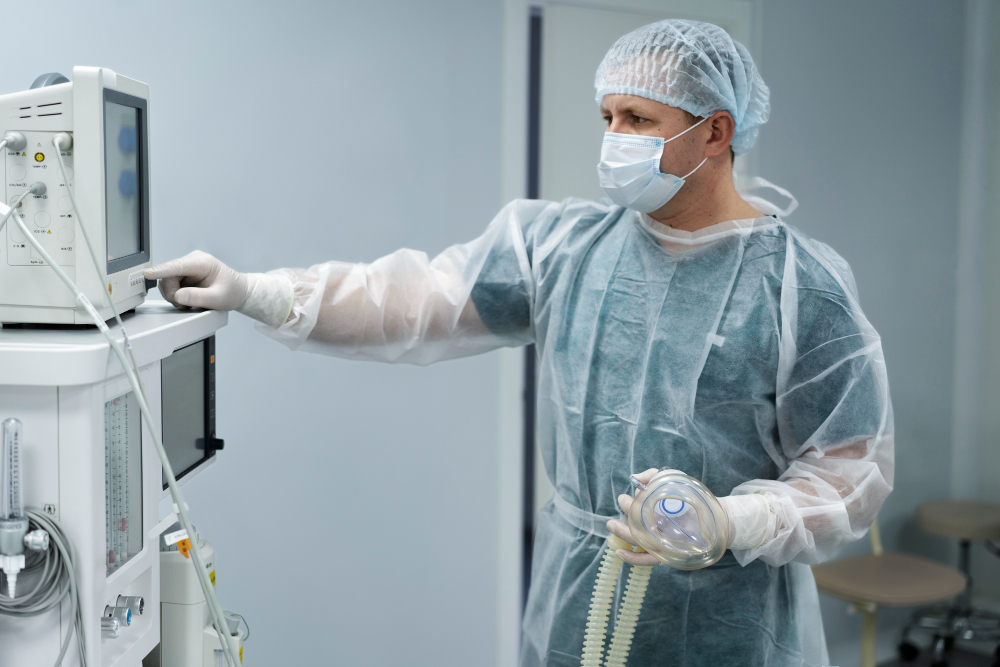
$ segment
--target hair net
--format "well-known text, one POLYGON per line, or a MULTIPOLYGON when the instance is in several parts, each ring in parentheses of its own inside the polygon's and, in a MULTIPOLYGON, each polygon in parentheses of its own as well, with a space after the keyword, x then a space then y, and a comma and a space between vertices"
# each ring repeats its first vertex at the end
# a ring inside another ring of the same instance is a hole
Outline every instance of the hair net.
POLYGON ((618 39, 608 52, 597 71, 595 81, 597 103, 607 94, 627 94, 639 96, 682 109, 698 117, 704 117, 720 110, 728 111, 735 119, 736 129, 730 146, 738 156, 752 148, 758 134, 758 128, 767 121, 769 114, 769 90, 763 81, 747 49, 720 27, 706 23, 687 20, 665 20, 644 26, 618 39))

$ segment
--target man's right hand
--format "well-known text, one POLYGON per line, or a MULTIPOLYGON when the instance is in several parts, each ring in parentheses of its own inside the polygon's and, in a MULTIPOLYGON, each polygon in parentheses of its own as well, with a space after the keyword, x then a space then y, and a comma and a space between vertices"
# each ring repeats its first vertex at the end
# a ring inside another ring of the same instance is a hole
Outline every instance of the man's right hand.
POLYGON ((235 310, 244 305, 250 293, 250 282, 247 274, 237 272, 209 254, 199 251, 194 251, 183 257, 146 269, 143 273, 146 278, 159 280, 159 290, 164 298, 176 306, 221 310, 235 310))

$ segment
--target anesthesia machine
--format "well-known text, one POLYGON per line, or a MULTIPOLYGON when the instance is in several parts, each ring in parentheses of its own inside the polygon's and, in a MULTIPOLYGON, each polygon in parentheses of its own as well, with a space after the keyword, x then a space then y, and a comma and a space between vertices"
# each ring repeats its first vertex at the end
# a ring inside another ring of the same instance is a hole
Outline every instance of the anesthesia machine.
POLYGON ((75 67, 72 82, 58 73, 40 76, 30 90, 0 97, 0 133, 5 191, 0 208, 0 464, 0 667, 67 665, 86 667, 237 667, 248 632, 240 615, 223 611, 215 591, 215 555, 211 545, 196 533, 178 487, 213 463, 223 443, 215 433, 215 332, 228 322, 225 312, 181 312, 162 302, 143 303, 148 287, 141 270, 150 264, 149 88, 104 68, 75 67))

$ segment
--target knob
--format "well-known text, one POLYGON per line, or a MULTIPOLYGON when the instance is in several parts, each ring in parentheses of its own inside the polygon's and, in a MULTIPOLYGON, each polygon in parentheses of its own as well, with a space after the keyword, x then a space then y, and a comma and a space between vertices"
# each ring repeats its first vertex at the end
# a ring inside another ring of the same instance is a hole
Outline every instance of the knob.
POLYGON ((116 603, 117 607, 122 608, 128 608, 131 612, 133 616, 142 615, 144 611, 144 598, 141 596, 119 596, 116 603))
POLYGON ((120 624, 118 619, 109 617, 103 617, 101 620, 101 638, 112 639, 118 638, 120 634, 120 624))
POLYGON ((27 549, 38 552, 43 552, 48 551, 50 539, 49 535, 45 530, 37 529, 26 534, 24 538, 24 544, 27 549))
POLYGON ((119 621, 121 627, 126 627, 130 626, 132 618, 132 611, 127 607, 115 606, 117 607, 106 606, 104 616, 116 619, 119 621))

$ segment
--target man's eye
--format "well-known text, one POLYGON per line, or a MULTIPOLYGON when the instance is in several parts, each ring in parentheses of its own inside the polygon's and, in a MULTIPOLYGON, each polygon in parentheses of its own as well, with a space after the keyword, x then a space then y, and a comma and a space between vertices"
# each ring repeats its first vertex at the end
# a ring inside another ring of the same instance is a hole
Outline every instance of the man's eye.
POLYGON ((609 116, 605 116, 604 119, 607 125, 610 125, 612 121, 612 118, 609 116))
POLYGON ((637 116, 633 116, 633 120, 636 124, 640 124, 648 121, 649 120, 642 117, 637 116))

